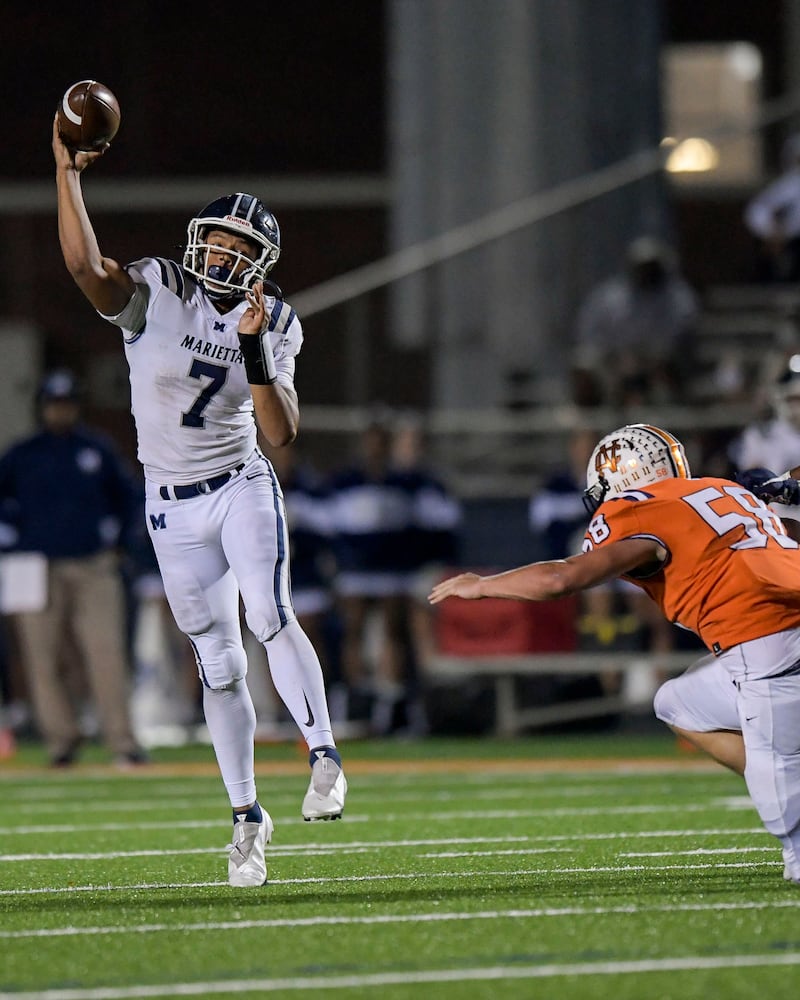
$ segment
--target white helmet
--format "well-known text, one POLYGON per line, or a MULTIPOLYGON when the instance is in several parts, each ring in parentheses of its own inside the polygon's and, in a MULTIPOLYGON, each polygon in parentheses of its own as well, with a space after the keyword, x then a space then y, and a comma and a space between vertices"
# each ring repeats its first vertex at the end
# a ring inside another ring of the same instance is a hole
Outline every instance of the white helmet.
POLYGON ((584 494, 584 505, 592 514, 608 496, 619 495, 668 478, 690 478, 691 474, 683 446, 677 439, 667 432, 651 425, 635 424, 625 426, 603 437, 594 449, 587 466, 587 488, 584 494))

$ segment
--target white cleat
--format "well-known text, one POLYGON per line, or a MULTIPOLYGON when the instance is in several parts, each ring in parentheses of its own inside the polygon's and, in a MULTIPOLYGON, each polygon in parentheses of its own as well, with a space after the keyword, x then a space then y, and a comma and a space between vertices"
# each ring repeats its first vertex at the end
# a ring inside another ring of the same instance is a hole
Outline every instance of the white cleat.
POLYGON ((784 863, 783 879, 795 885, 800 885, 800 867, 797 862, 797 851, 789 847, 784 847, 782 852, 784 863))
POLYGON ((305 821, 328 820, 341 819, 347 790, 347 783, 342 768, 332 758, 319 754, 317 759, 313 765, 310 784, 302 805, 302 814, 305 821))
POLYGON ((264 885, 267 880, 267 869, 265 857, 265 846, 271 841, 274 825, 268 813, 262 809, 262 820, 258 823, 240 820, 234 825, 232 842, 229 846, 228 879, 231 886, 240 887, 255 887, 264 885))

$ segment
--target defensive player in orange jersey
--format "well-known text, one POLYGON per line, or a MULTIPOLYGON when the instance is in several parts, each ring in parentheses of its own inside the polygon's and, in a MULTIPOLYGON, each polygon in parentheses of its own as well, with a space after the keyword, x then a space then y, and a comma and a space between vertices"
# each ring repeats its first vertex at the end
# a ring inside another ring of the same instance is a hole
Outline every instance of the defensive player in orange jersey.
POLYGON ((782 521, 746 487, 721 478, 692 478, 682 444, 670 434, 653 426, 638 424, 617 429, 597 443, 589 462, 585 495, 591 517, 581 554, 562 560, 535 563, 492 576, 465 573, 444 581, 432 589, 429 599, 434 605, 449 597, 552 600, 622 576, 647 592, 670 621, 696 632, 711 652, 682 675, 663 684, 655 694, 655 714, 676 732, 745 778, 748 790, 766 829, 782 842, 785 879, 800 885, 800 545, 788 535, 782 521))

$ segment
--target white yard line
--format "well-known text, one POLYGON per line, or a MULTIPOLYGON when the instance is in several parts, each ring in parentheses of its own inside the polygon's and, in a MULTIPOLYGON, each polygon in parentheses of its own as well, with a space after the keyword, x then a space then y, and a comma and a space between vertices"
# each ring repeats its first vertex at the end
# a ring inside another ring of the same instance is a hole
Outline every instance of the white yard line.
MULTIPOLYGON (((118 799, 111 797, 95 797, 86 801, 72 794, 67 800, 50 799, 41 801, 27 800, 21 803, 5 798, 4 808, 12 807, 18 815, 24 816, 32 813, 37 816, 55 813, 63 814, 105 812, 130 812, 143 813, 156 811, 197 810, 209 811, 215 808, 225 808, 220 795, 138 799, 118 799)), ((385 800, 394 803, 423 803, 462 802, 465 798, 463 789, 453 792, 430 792, 423 789, 417 793, 386 791, 385 800)), ((300 795, 289 792, 275 794, 259 791, 259 802, 271 811, 278 807, 288 809, 299 801, 300 795)), ((526 792, 520 789, 500 789, 492 791, 471 792, 469 796, 473 801, 489 801, 512 799, 524 799, 526 792)), ((597 787, 577 790, 564 789, 547 791, 547 796, 556 799, 567 797, 597 797, 599 793, 597 787)), ((619 795, 632 794, 629 788, 617 790, 619 795)), ((375 796, 370 796, 372 808, 379 808, 374 802, 375 796)), ((665 791, 665 799, 671 794, 665 791)), ((543 797, 540 791, 537 798, 543 797)))
MULTIPOLYGON (((509 767, 495 766, 495 762, 488 758, 475 761, 476 770, 453 769, 451 761, 441 760, 438 768, 428 759, 422 771, 413 759, 397 763, 397 768, 383 771, 379 762, 376 770, 369 770, 369 762, 354 761, 352 766, 359 786, 381 789, 387 786, 416 788, 427 783, 434 784, 443 777, 467 786, 494 785, 498 782, 513 783, 525 788, 535 785, 613 781, 627 784, 629 779, 639 777, 662 777, 666 780, 675 779, 683 786, 687 779, 731 778, 730 774, 709 758, 694 760, 688 768, 680 762, 668 763, 662 760, 608 761, 605 767, 596 766, 593 760, 588 771, 585 760, 560 759, 555 766, 547 766, 549 762, 532 758, 527 761, 531 769, 521 768, 513 763, 509 767)), ((50 770, 44 766, 31 765, 30 771, 0 770, 0 785, 6 794, 18 794, 22 797, 34 797, 37 793, 31 787, 31 775, 35 776, 36 788, 48 794, 50 789, 62 789, 67 798, 81 788, 97 791, 132 781, 165 794, 182 794, 193 785, 218 788, 218 780, 213 763, 213 755, 209 753, 207 773, 181 773, 182 764, 176 764, 174 771, 163 770, 169 765, 157 765, 155 770, 148 769, 122 774, 106 764, 82 765, 68 772, 50 770)), ((256 762, 259 780, 266 783, 295 781, 304 774, 304 757, 295 761, 275 761, 276 773, 269 773, 270 762, 262 760, 256 762)), ((345 749, 345 770, 348 762, 345 749)))
POLYGON ((411 914, 374 914, 366 916, 321 916, 301 918, 280 918, 253 920, 208 921, 191 923, 127 925, 119 926, 108 925, 81 927, 74 926, 8 931, 0 931, 0 940, 26 938, 96 936, 126 934, 173 933, 179 934, 213 931, 235 931, 276 928, 286 929, 324 926, 385 925, 409 923, 482 921, 559 918, 563 917, 634 916, 650 913, 740 911, 755 911, 800 908, 800 893, 796 898, 784 900, 648 905, 633 904, 604 907, 563 907, 497 910, 468 912, 423 912, 411 914))
POLYGON ((800 965, 800 951, 780 954, 715 956, 686 956, 630 961, 573 963, 523 966, 500 966, 466 969, 437 969, 344 976, 233 980, 122 987, 67 989, 5 993, 0 993, 0 1000, 127 1000, 168 996, 189 996, 201 994, 240 994, 250 992, 258 995, 292 990, 349 989, 363 989, 400 985, 510 980, 548 979, 566 976, 607 976, 678 971, 690 971, 738 968, 788 967, 800 965))
MULTIPOLYGON (((736 869, 754 869, 768 867, 778 867, 778 861, 753 861, 667 865, 597 865, 585 867, 575 867, 473 871, 397 873, 347 876, 270 879, 269 886, 290 885, 315 885, 413 880, 458 879, 500 877, 538 876, 547 877, 576 874, 628 874, 636 872, 680 871, 736 869)), ((226 886, 226 881, 191 883, 138 883, 121 885, 97 884, 0 890, 0 897, 54 894, 69 892, 136 892, 149 889, 182 889, 211 886, 226 886)))
MULTIPOLYGON (((542 849, 532 848, 518 848, 514 849, 507 849, 476 851, 439 851, 419 853, 415 856, 422 858, 429 859, 477 858, 482 857, 522 856, 542 853, 542 849)), ((665 857, 700 854, 711 855, 719 853, 740 854, 745 852, 737 848, 724 851, 709 850, 705 851, 672 851, 649 854, 650 853, 619 854, 618 857, 665 857)), ((764 852, 778 853, 779 848, 777 844, 771 847, 751 848, 749 849, 764 852)))
MULTIPOLYGON (((114 789, 103 790, 106 794, 93 790, 90 802, 85 800, 72 788, 62 786, 38 790, 26 788, 4 798, 5 806, 12 806, 20 815, 30 811, 40 815, 46 812, 106 812, 112 804, 115 811, 148 811, 183 808, 187 809, 212 808, 220 803, 220 795, 211 793, 186 797, 186 787, 168 792, 158 788, 147 789, 147 798, 116 799, 114 789)), ((621 782, 616 775, 613 784, 602 783, 602 792, 597 785, 567 785, 537 790, 537 797, 578 798, 617 793, 621 796, 633 794, 630 782, 621 782)), ((442 802, 457 801, 465 798, 461 782, 455 792, 421 788, 398 792, 395 787, 375 787, 371 792, 383 791, 392 802, 442 802)), ((473 800, 488 801, 523 797, 530 792, 523 784, 517 787, 483 788, 474 790, 469 794, 473 800)), ((268 808, 277 804, 289 805, 297 800, 297 794, 287 790, 272 794, 267 787, 259 798, 268 808)), ((736 797, 729 796, 724 799, 717 797, 716 801, 728 803, 735 799, 749 801, 746 796, 736 797)), ((663 791, 665 798, 673 794, 673 788, 668 785, 663 791)), ((360 779, 357 786, 360 792, 369 791, 360 779)))
MULTIPOLYGON (((640 831, 573 835, 496 836, 457 838, 363 841, 305 844, 270 845, 269 856, 312 856, 336 853, 363 853, 393 849, 481 844, 527 844, 561 842, 611 841, 622 839, 658 839, 692 837, 769 836, 761 827, 748 827, 740 830, 725 829, 640 831)), ((0 854, 0 862, 79 860, 99 860, 140 857, 177 856, 225 852, 223 846, 175 849, 146 849, 106 852, 37 852, 0 854)), ((725 849, 699 849, 683 852, 677 851, 633 853, 621 853, 619 857, 650 857, 667 856, 685 853, 740 853, 742 848, 733 847, 725 849)), ((764 846, 747 850, 769 851, 777 848, 764 846)), ((462 856, 458 854, 448 855, 439 852, 426 856, 462 856)), ((549 850, 569 850, 569 848, 545 848, 549 850)))
MULTIPOLYGON (((39 836, 57 833, 108 832, 126 832, 148 830, 175 830, 177 826, 183 829, 214 829, 219 830, 231 824, 229 811, 227 820, 223 817, 212 820, 175 819, 162 821, 122 822, 94 822, 82 824, 51 824, 23 825, 11 827, 0 827, 0 836, 9 836, 34 834, 39 836)), ((277 822, 292 824, 300 822, 299 812, 290 816, 273 814, 273 819, 277 822)), ((347 814, 347 824, 374 822, 374 818, 367 815, 355 815, 347 814)))
MULTIPOLYGON (((645 804, 598 807, 542 808, 511 810, 475 810, 420 812, 357 814, 346 813, 346 823, 387 822, 445 822, 453 820, 556 818, 626 815, 642 815, 664 813, 701 813, 716 808, 732 811, 756 811, 748 798, 732 800, 712 801, 706 804, 693 803, 677 804, 645 804)), ((23 834, 60 833, 88 831, 131 831, 131 823, 97 823, 89 824, 43 824, 0 827, 0 836, 10 836, 23 834)), ((175 829, 176 819, 165 821, 136 822, 136 829, 175 829)), ((179 820, 182 828, 214 828, 221 824, 215 820, 179 820)), ((272 819, 283 822, 295 822, 299 816, 293 815, 274 814, 272 819)))
POLYGON ((746 853, 775 851, 778 845, 766 846, 755 846, 720 848, 699 848, 688 850, 678 850, 658 852, 620 852, 618 856, 622 858, 648 858, 711 855, 741 854, 746 853))
MULTIPOLYGON (((120 852, 0 855, 0 862, 59 861, 63 860, 78 861, 102 860, 141 857, 172 857, 201 854, 226 854, 228 850, 219 846, 214 847, 173 850, 137 850, 120 852)), ((430 857, 473 856, 522 853, 526 854, 571 853, 574 849, 569 847, 544 846, 517 851, 463 852, 463 854, 437 853, 417 853, 413 856, 428 858, 430 857)), ((331 855, 331 847, 315 847, 275 852, 271 850, 268 856, 275 857, 311 856, 331 855)), ((371 853, 383 849, 375 847, 343 847, 336 850, 337 855, 371 853)))
MULTIPOLYGON (((89 861, 122 859, 122 858, 178 856, 213 854, 226 854, 224 846, 217 845, 213 847, 183 848, 179 850, 157 849, 145 849, 125 851, 97 852, 78 852, 11 854, 0 855, 0 862, 7 863, 39 861, 89 861)), ((304 853, 298 850, 298 854, 304 853)))

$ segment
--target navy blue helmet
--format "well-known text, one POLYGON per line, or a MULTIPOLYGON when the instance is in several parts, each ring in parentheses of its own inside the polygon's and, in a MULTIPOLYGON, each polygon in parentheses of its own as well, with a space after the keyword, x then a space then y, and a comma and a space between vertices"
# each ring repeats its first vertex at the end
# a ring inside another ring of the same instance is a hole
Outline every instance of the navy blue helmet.
POLYGON ((240 296, 257 281, 263 281, 274 266, 280 254, 280 230, 274 215, 254 196, 241 192, 216 199, 200 211, 188 224, 187 241, 183 261, 184 268, 198 280, 212 298, 226 298, 231 295, 240 296), (231 267, 209 266, 207 236, 211 230, 220 230, 234 234, 254 244, 258 251, 254 259, 233 251, 231 267), (243 262, 244 268, 238 266, 243 262))

